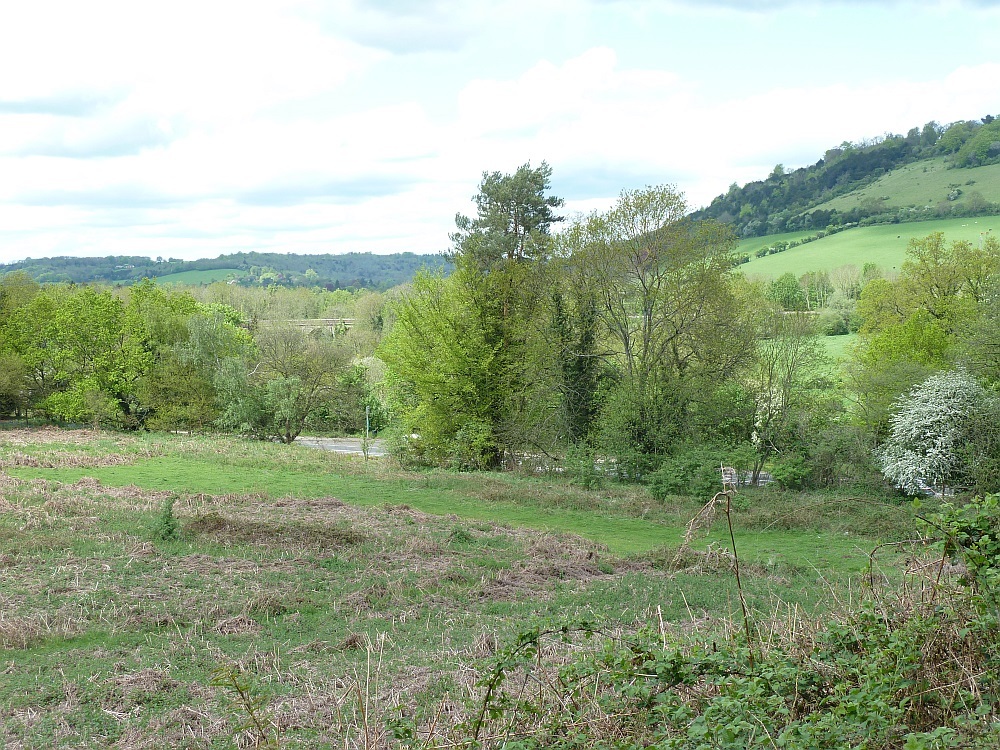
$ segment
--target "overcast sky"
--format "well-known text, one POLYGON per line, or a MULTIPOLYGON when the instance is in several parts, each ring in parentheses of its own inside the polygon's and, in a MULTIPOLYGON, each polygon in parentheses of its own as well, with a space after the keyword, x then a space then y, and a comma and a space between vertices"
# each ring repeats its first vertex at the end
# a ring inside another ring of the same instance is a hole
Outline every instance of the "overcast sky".
POLYGON ((0 262, 58 255, 142 255, 191 259, 238 251, 426 253, 446 250, 456 211, 468 213, 482 173, 549 161, 555 189, 572 212, 606 208, 623 188, 672 183, 685 193, 692 208, 703 206, 732 183, 764 178, 779 161, 789 168, 813 163, 830 147, 925 124, 1000 115, 1000 1, 616 0, 183 0, 159 1, 0 0, 0 262))

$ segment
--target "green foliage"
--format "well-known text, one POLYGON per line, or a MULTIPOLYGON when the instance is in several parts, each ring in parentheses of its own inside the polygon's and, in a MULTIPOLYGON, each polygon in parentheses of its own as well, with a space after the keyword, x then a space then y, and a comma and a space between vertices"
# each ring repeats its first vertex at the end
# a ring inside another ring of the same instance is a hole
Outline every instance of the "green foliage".
MULTIPOLYGON (((396 401, 394 411, 400 415, 408 433, 418 432, 420 437, 413 447, 430 461, 440 463, 447 460, 456 436, 468 422, 490 426, 499 415, 496 409, 500 374, 481 317, 474 314, 468 288, 459 282, 437 276, 417 275, 410 294, 400 301, 395 311, 396 324, 379 351, 389 367, 396 401)), ((490 429, 489 445, 483 445, 480 434, 480 447, 492 456, 486 465, 495 466, 499 460, 500 450, 498 438, 490 429)))
POLYGON ((153 528, 153 537, 158 540, 163 541, 174 541, 180 538, 180 523, 174 513, 173 508, 176 501, 176 496, 171 496, 164 501, 161 510, 154 523, 153 528))
POLYGON ((712 448, 711 446, 699 445, 682 447, 674 454, 664 459, 650 479, 650 492, 658 500, 662 501, 673 495, 686 495, 707 499, 723 489, 722 478, 722 467, 731 465, 729 450, 712 448))
POLYGON ((302 431, 310 420, 322 414, 333 400, 341 395, 341 378, 348 365, 349 351, 333 337, 320 334, 308 336, 299 328, 270 326, 259 331, 256 340, 256 355, 253 360, 231 357, 221 363, 215 375, 215 383, 222 407, 218 425, 261 439, 276 439, 290 444, 302 431))
POLYGON ((830 336, 839 336, 851 333, 851 320, 841 312, 827 308, 821 315, 818 326, 823 335, 830 336))
POLYGON ((596 441, 598 449, 611 460, 610 473, 621 481, 645 481, 682 437, 681 426, 682 413, 674 392, 664 387, 644 393, 636 391, 626 383, 615 383, 603 396, 603 408, 598 423, 596 441))
POLYGON ((492 425, 488 422, 470 419, 459 428, 447 447, 446 464, 452 468, 465 471, 473 471, 494 468, 496 459, 496 443, 492 425))
POLYGON ((770 470, 772 477, 779 488, 787 490, 801 490, 805 488, 812 473, 811 469, 805 457, 797 453, 787 453, 778 457, 771 466, 770 470))
POLYGON ((926 525, 931 535, 938 538, 943 553, 952 559, 961 562, 967 570, 966 581, 983 598, 983 602, 992 609, 994 615, 1000 615, 1000 495, 994 494, 974 498, 962 505, 946 502, 931 517, 926 525))
POLYGON ((857 394, 860 415, 867 428, 878 438, 884 435, 894 399, 936 371, 945 368, 962 353, 961 338, 975 329, 990 308, 991 281, 1000 269, 1000 244, 990 236, 978 245, 963 241, 946 242, 941 233, 910 241, 898 282, 875 278, 864 287, 857 310, 862 319, 861 341, 852 375, 852 388, 857 394))
POLYGON ((806 297, 795 275, 786 273, 773 281, 768 289, 767 298, 781 306, 785 311, 803 311, 807 309, 806 297))
POLYGON ((237 717, 233 732, 234 737, 246 734, 255 748, 262 748, 266 750, 277 750, 280 746, 280 728, 275 718, 269 709, 269 697, 261 690, 257 681, 237 666, 230 664, 222 664, 214 670, 211 677, 210 685, 227 691, 231 697, 233 714, 237 717))
POLYGON ((951 603, 936 610, 887 610, 865 603, 842 620, 816 624, 812 638, 800 643, 790 639, 773 644, 755 661, 739 640, 685 643, 665 633, 644 631, 622 639, 607 638, 592 624, 539 627, 523 631, 494 660, 481 681, 485 696, 471 719, 457 730, 471 739, 503 729, 506 748, 601 748, 609 737, 620 750, 648 747, 704 750, 784 747, 794 750, 852 747, 885 748, 990 747, 1000 739, 1000 720, 994 707, 990 668, 1000 655, 1000 641, 990 619, 966 621, 961 603, 951 603), (558 666, 546 664, 546 655, 562 652, 571 643, 573 655, 558 666), (526 678, 544 687, 536 692, 519 689, 526 678))
POLYGON ((588 490, 601 488, 604 483, 604 472, 603 467, 598 465, 598 456, 590 445, 578 444, 570 448, 567 452, 565 460, 566 471, 571 480, 588 490))
POLYGON ((975 167, 1000 161, 1000 121, 995 120, 978 128, 969 136, 957 151, 954 157, 954 164, 959 167, 975 167))
POLYGON ((559 423, 551 417, 559 409, 560 368, 545 337, 552 329, 548 302, 552 298, 548 268, 552 245, 549 229, 559 218, 553 212, 563 201, 548 194, 551 170, 546 163, 535 169, 526 164, 511 175, 485 172, 476 199, 478 212, 474 219, 458 215, 452 258, 456 271, 449 277, 418 275, 410 292, 395 307, 395 325, 380 350, 391 371, 397 401, 395 408, 411 431, 420 434, 420 442, 414 444, 431 462, 490 468, 514 464, 517 452, 527 445, 546 446, 554 442, 559 423))
POLYGON ((532 169, 530 164, 524 164, 511 175, 505 175, 499 172, 484 172, 475 200, 478 214, 474 220, 460 215, 455 218, 458 231, 451 237, 456 246, 452 259, 456 263, 464 261, 481 270, 495 269, 503 260, 528 260, 546 256, 549 251, 548 235, 551 225, 562 220, 553 211, 563 205, 563 199, 547 194, 551 186, 551 168, 544 160, 538 168, 532 169))

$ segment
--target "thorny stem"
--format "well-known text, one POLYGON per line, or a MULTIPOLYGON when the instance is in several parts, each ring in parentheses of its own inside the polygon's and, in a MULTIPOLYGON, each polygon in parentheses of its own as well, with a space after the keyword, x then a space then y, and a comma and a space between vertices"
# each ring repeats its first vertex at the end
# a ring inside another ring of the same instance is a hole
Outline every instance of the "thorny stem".
POLYGON ((726 490, 716 494, 712 501, 717 501, 723 495, 726 499, 725 512, 731 540, 734 563, 734 569, 739 599, 742 611, 744 628, 748 647, 750 668, 752 672, 755 664, 752 636, 751 637, 750 615, 743 591, 737 550, 731 516, 731 503, 733 490, 726 490))

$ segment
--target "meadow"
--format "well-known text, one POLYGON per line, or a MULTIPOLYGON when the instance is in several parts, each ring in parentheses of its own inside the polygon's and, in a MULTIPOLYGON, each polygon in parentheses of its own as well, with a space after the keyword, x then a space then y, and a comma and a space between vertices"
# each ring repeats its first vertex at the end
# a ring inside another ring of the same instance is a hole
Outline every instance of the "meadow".
POLYGON ((778 253, 759 258, 752 256, 756 250, 780 240, 789 241, 803 238, 802 232, 746 239, 739 244, 737 252, 750 254, 751 261, 738 267, 748 278, 774 279, 788 272, 798 277, 809 271, 827 271, 848 264, 861 269, 865 263, 875 263, 890 276, 899 269, 903 262, 909 240, 942 231, 948 241, 963 240, 977 244, 982 234, 989 232, 1000 232, 1000 216, 969 217, 852 228, 778 253))
POLYGON ((817 209, 845 212, 871 201, 886 198, 885 205, 894 208, 934 208, 957 189, 961 191, 960 200, 975 192, 979 192, 989 200, 1000 194, 1000 165, 992 165, 970 168, 950 169, 942 156, 902 166, 887 173, 871 184, 847 194, 818 205, 817 209))
POLYGON ((427 743, 468 718, 482 692, 481 679, 502 649, 532 624, 589 621, 614 634, 652 626, 665 637, 729 640, 742 597, 762 622, 778 616, 821 619, 876 585, 899 584, 907 545, 891 546, 914 536, 914 511, 907 502, 834 491, 807 494, 745 489, 732 500, 732 536, 721 514, 697 536, 688 525, 709 498, 679 497, 656 503, 644 488, 614 484, 585 489, 563 472, 483 474, 404 470, 388 458, 376 460, 225 437, 10 428, 0 433, 0 572, 3 578, 0 641, 5 665, 0 697, 4 710, 0 740, 6 747, 246 747, 274 729, 281 747, 385 747, 393 742, 391 728, 404 718, 427 743), (738 590, 727 552, 736 540, 743 584, 738 590))

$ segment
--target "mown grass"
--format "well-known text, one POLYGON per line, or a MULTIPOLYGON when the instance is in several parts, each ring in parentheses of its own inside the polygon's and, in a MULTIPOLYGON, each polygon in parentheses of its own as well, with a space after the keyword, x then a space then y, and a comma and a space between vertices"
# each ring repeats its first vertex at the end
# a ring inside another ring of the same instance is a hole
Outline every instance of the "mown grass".
POLYGON ((1000 216, 935 220, 852 228, 788 250, 761 258, 752 257, 755 251, 780 239, 787 240, 800 236, 800 233, 747 239, 740 243, 739 250, 751 254, 751 261, 738 267, 749 278, 772 279, 789 272, 799 276, 810 271, 828 271, 844 265, 855 265, 859 270, 868 262, 876 263, 888 274, 898 271, 903 263, 908 242, 914 238, 922 238, 934 232, 943 232, 948 241, 964 240, 978 244, 981 233, 989 231, 1000 232, 1000 216))
MULTIPOLYGON (((735 581, 727 565, 679 565, 672 562, 685 524, 705 499, 688 497, 657 505, 640 487, 584 490, 560 476, 478 475, 401 471, 386 461, 370 462, 304 448, 208 437, 119 435, 49 430, 0 432, 0 576, 3 580, 0 634, 6 677, 0 684, 0 745, 32 747, 233 747, 253 741, 248 733, 235 737, 240 718, 226 689, 211 686, 213 671, 232 663, 254 684, 287 747, 371 747, 366 730, 384 723, 393 708, 427 719, 446 706, 450 721, 468 710, 479 668, 499 645, 537 618, 596 620, 612 629, 662 621, 679 632, 713 622, 723 638, 727 620, 739 607, 735 581), (182 533, 177 541, 156 540, 155 520, 171 497, 182 533)), ((763 615, 786 607, 819 613, 856 594, 869 551, 878 541, 905 537, 912 518, 908 507, 833 494, 793 495, 765 491, 739 495, 734 518, 748 604, 763 615)), ((729 543, 722 520, 694 546, 729 543)), ((884 574, 896 575, 896 559, 886 554, 884 574)))

